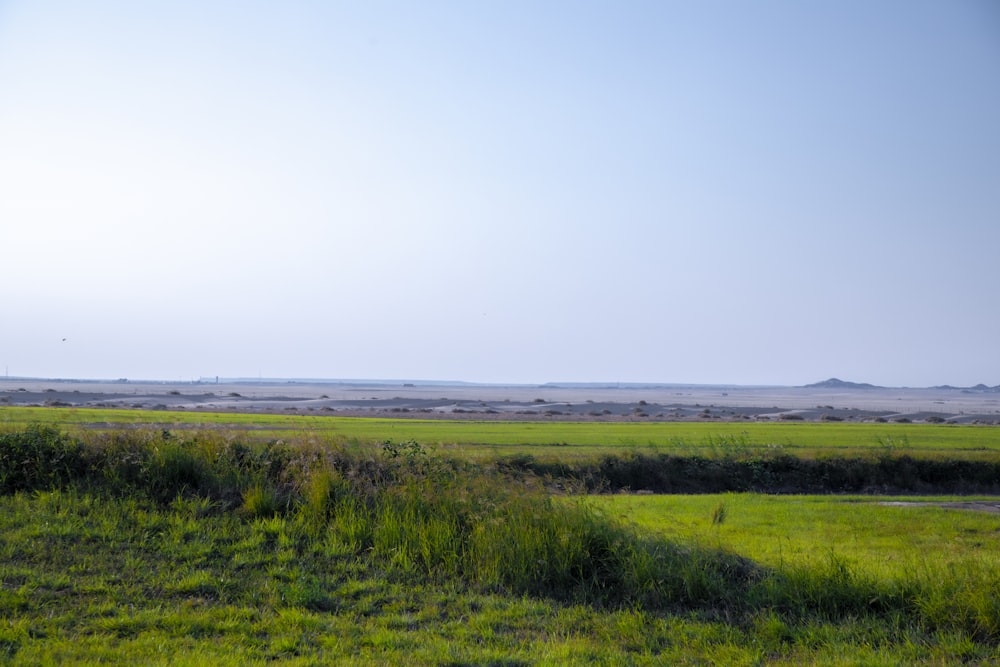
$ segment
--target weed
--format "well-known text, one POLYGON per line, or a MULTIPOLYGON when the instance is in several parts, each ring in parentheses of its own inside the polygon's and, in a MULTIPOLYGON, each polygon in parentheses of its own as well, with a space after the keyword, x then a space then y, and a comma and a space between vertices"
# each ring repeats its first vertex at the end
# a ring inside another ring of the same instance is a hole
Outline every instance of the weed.
POLYGON ((262 484, 258 483, 247 489, 243 494, 243 499, 242 510, 245 515, 252 518, 260 518, 273 517, 279 511, 279 503, 276 495, 273 491, 262 484))
POLYGON ((895 437, 887 434, 877 436, 876 440, 881 450, 882 457, 891 457, 900 451, 905 451, 910 449, 910 443, 906 433, 899 437, 895 437))
POLYGON ((727 509, 724 501, 720 501, 713 509, 711 515, 711 524, 715 526, 721 525, 725 522, 727 515, 727 509))
POLYGON ((388 439, 382 442, 382 448, 383 452, 392 458, 403 456, 411 459, 426 456, 429 452, 419 443, 412 439, 400 443, 396 443, 388 439))

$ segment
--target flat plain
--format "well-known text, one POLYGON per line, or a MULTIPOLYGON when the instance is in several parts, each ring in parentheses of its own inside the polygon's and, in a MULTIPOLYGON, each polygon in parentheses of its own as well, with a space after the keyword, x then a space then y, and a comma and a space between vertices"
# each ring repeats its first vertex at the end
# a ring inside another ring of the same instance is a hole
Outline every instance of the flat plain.
POLYGON ((822 495, 745 493, 651 494, 623 482, 615 493, 579 495, 584 476, 643 475, 658 466, 688 478, 747 470, 751 484, 801 461, 826 485, 840 464, 893 475, 963 474, 1000 461, 1000 430, 990 425, 995 394, 942 390, 898 396, 789 390, 691 389, 691 396, 669 405, 657 389, 498 388, 354 387, 338 389, 372 397, 347 399, 330 387, 252 388, 239 384, 211 390, 226 406, 189 401, 190 385, 92 387, 18 381, 5 386, 0 410, 0 656, 20 664, 135 662, 150 664, 746 664, 1000 664, 1000 527, 996 495, 897 495, 826 493, 822 495), (727 393, 728 404, 705 402, 711 392, 727 393), (450 401, 442 411, 418 412, 434 401, 450 401), (372 402, 365 409, 332 401, 372 402))
POLYGON ((491 420, 561 421, 572 420, 624 421, 725 421, 820 420, 916 422, 939 419, 955 423, 1000 423, 1000 392, 993 388, 932 388, 758 387, 710 385, 498 385, 352 381, 273 381, 207 382, 79 381, 0 378, 0 405, 129 408, 223 412, 314 414, 491 420))

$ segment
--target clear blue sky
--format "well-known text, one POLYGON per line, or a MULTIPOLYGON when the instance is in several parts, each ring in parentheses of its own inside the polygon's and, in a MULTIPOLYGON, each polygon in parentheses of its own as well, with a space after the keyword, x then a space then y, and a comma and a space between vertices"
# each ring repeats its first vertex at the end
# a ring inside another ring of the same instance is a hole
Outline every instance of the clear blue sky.
POLYGON ((1000 8, 994 0, 539 2, 171 2, 0 0, 0 370, 17 376, 177 379, 220 376, 447 379, 489 382, 600 381, 803 384, 832 376, 887 385, 1000 384, 1000 8))

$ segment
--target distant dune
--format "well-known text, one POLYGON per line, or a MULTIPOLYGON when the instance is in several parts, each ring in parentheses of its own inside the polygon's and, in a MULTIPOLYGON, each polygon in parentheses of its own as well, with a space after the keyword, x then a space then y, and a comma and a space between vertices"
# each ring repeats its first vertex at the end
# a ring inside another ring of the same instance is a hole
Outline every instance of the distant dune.
POLYGON ((92 408, 131 408, 233 412, 277 412, 297 414, 496 420, 631 421, 745 421, 778 420, 999 424, 1000 420, 1000 387, 946 388, 890 388, 836 379, 797 387, 612 383, 569 383, 537 385, 500 385, 413 381, 220 379, 207 382, 102 381, 11 378, 0 378, 0 408, 36 406, 92 408))

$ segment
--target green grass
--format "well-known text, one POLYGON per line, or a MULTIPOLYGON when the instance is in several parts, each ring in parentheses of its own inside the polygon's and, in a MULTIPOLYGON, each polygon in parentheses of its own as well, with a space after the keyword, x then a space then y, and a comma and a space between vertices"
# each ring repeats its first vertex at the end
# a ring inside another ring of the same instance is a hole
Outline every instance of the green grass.
POLYGON ((731 455, 787 453, 797 456, 855 456, 879 452, 904 453, 916 457, 940 457, 1000 461, 1000 428, 986 426, 877 423, 679 422, 548 422, 395 419, 300 415, 280 415, 80 408, 0 407, 0 428, 18 429, 37 422, 67 427, 116 429, 123 425, 153 424, 166 428, 186 428, 250 430, 260 438, 316 437, 341 443, 413 439, 427 446, 478 459, 525 453, 563 458, 590 458, 616 451, 652 451, 717 457, 731 455))
MULTIPOLYGON (((619 607, 558 600, 544 595, 485 590, 450 577, 418 575, 344 549, 337 536, 312 534, 295 516, 255 519, 211 510, 195 500, 162 506, 61 491, 0 497, 0 647, 21 664, 104 662, 158 664, 258 664, 277 660, 285 664, 612 664, 886 664, 950 664, 963 658, 980 665, 997 662, 996 643, 975 638, 973 631, 918 623, 908 616, 853 612, 825 614, 813 604, 813 615, 788 613, 773 603, 751 605, 727 616, 696 606, 673 610, 631 605, 619 607)), ((824 568, 812 574, 817 584, 842 585, 824 568)))
MULTIPOLYGON (((970 563, 1000 571, 1000 514, 929 506, 890 506, 882 503, 899 500, 936 502, 957 501, 970 502, 974 497, 773 496, 756 494, 734 493, 728 494, 649 496, 628 495, 593 496, 587 501, 604 514, 638 527, 644 533, 690 541, 734 551, 769 567, 822 566, 834 557, 860 573, 881 578, 905 577, 922 571, 931 562, 935 568, 959 568, 970 563), (724 520, 715 520, 723 507, 724 520)), ((996 497, 984 499, 998 502, 996 497)))
MULTIPOLYGON (((960 619, 981 636, 1000 632, 1000 518, 997 514, 936 506, 889 506, 886 501, 930 502, 969 501, 974 498, 906 497, 765 496, 754 494, 723 494, 692 496, 608 496, 588 498, 588 502, 603 515, 632 525, 643 533, 734 553, 781 573, 800 589, 791 601, 825 599, 863 588, 871 592, 873 606, 881 606, 889 596, 900 595, 911 597, 905 606, 929 627, 946 628, 960 619)), ((982 499, 995 503, 996 497, 982 499)), ((994 648, 993 659, 1000 657, 994 648)))
POLYGON ((73 436, 39 426, 0 434, 0 656, 21 664, 83 663, 212 664, 616 664, 1000 664, 1000 582, 996 517, 930 511, 923 525, 924 509, 882 507, 865 498, 770 497, 743 495, 683 497, 610 496, 585 498, 550 494, 552 480, 510 475, 500 466, 444 456, 412 441, 352 449, 310 439, 265 443, 226 432, 102 431, 73 436))

